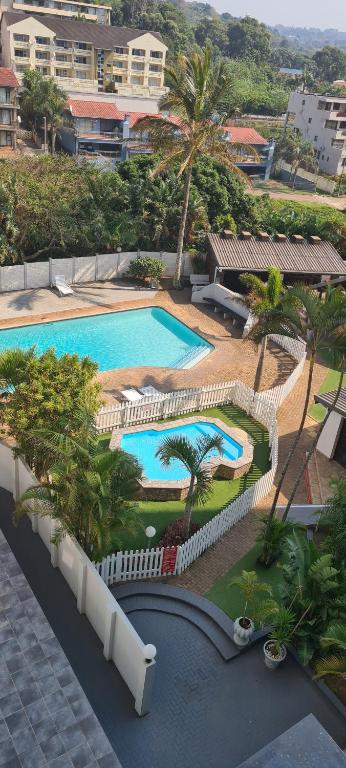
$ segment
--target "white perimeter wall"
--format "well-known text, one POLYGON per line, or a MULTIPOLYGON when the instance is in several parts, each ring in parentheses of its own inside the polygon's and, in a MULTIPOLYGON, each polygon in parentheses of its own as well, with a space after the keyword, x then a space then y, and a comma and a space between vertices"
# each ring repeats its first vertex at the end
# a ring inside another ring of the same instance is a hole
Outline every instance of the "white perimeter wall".
MULTIPOLYGON (((155 661, 147 662, 145 658, 145 645, 121 608, 76 540, 66 534, 57 548, 51 540, 55 530, 55 521, 49 516, 41 516, 30 514, 33 531, 38 533, 51 554, 52 565, 59 568, 66 581, 77 599, 77 606, 80 613, 85 613, 104 647, 104 655, 108 660, 112 660, 134 696, 136 711, 140 714, 145 714, 142 707, 146 678, 148 668, 154 665, 155 661)), ((11 448, 0 441, 0 486, 12 493, 16 500, 30 487, 37 484, 36 478, 22 460, 14 458, 11 448)))
MULTIPOLYGON (((46 288, 55 284, 55 275, 64 275, 67 283, 77 284, 98 281, 105 281, 125 277, 131 262, 138 256, 137 252, 127 252, 100 254, 92 256, 50 259, 49 261, 32 263, 28 262, 24 265, 19 265, 0 267, 0 292, 15 291, 29 289, 46 288)), ((176 254, 167 252, 146 252, 140 251, 140 255, 161 259, 165 266, 164 277, 173 277, 175 268, 176 254)), ((193 271, 190 256, 185 253, 184 262, 184 274, 188 275, 193 271)))
POLYGON ((316 447, 323 454, 328 458, 333 458, 334 452, 342 425, 343 417, 339 414, 333 411, 330 414, 322 431, 316 447))

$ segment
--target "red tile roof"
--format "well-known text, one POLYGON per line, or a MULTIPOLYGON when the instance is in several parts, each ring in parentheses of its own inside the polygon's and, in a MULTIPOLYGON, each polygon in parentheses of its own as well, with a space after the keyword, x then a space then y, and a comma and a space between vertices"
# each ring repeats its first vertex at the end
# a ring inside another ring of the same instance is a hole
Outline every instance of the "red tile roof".
POLYGON ((13 71, 9 68, 4 67, 0 67, 0 86, 7 87, 18 88, 19 84, 15 76, 13 71))
POLYGON ((251 145, 264 145, 268 143, 266 139, 259 134, 255 129, 246 127, 238 126, 225 126, 225 130, 229 135, 229 140, 232 142, 236 142, 245 143, 251 145))
POLYGON ((73 117, 90 118, 99 118, 120 120, 124 120, 124 112, 118 109, 117 105, 113 103, 72 99, 67 99, 67 104, 73 117))

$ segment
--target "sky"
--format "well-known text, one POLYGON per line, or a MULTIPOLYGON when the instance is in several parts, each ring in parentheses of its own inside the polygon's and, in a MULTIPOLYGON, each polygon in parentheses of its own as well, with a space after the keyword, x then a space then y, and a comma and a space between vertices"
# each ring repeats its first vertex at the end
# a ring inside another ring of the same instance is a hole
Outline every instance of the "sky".
POLYGON ((235 16, 242 16, 249 15, 272 26, 276 24, 282 24, 290 26, 302 26, 326 28, 335 28, 346 32, 346 0, 333 0, 331 5, 323 0, 291 0, 287 1, 273 0, 209 0, 210 4, 214 6, 218 12, 228 12, 235 16))

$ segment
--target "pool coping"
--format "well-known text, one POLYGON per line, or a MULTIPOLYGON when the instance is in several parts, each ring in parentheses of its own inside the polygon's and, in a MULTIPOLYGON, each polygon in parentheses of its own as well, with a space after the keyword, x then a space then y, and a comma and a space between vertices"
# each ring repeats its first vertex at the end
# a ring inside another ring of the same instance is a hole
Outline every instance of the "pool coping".
MULTIPOLYGON (((209 467, 213 476, 223 467, 227 469, 231 469, 235 471, 240 470, 244 467, 250 469, 253 459, 254 447, 250 437, 246 431, 236 427, 229 427, 225 422, 218 418, 207 417, 202 420, 216 426, 229 437, 241 445, 243 449, 243 454, 237 459, 227 459, 221 455, 215 456, 203 464, 209 467)), ((149 429, 159 432, 165 432, 170 424, 179 427, 201 422, 201 417, 192 416, 176 420, 166 421, 164 423, 154 422, 150 422, 122 428, 113 428, 109 447, 111 451, 120 447, 122 435, 145 432, 149 429)), ((143 475, 139 483, 144 490, 173 489, 179 489, 183 490, 189 487, 190 479, 186 478, 181 480, 150 480, 143 475)), ((235 477, 241 476, 238 473, 235 477)))
MULTIPOLYGON (((180 366, 178 361, 176 366, 150 366, 146 365, 142 366, 126 366, 118 368, 110 368, 102 371, 98 368, 97 374, 100 374, 115 370, 130 370, 134 367, 173 370, 186 370, 194 367, 200 363, 204 358, 215 351, 215 345, 210 342, 202 332, 194 330, 177 316, 160 304, 150 304, 140 307, 116 308, 104 311, 102 308, 95 312, 84 314, 72 315, 68 317, 49 319, 38 319, 33 318, 32 322, 28 322, 28 317, 25 322, 8 325, 2 327, 0 319, 0 331, 11 330, 39 325, 49 325, 57 323, 68 322, 72 320, 85 319, 102 315, 109 315, 119 313, 141 311, 149 309, 160 309, 165 313, 169 315, 175 320, 196 336, 201 338, 209 348, 201 344, 200 354, 194 359, 188 360, 186 365, 180 366)), ((96 363, 90 355, 84 355, 84 357, 89 357, 96 363)), ((53 346, 46 349, 56 349, 53 346)), ((31 346, 35 346, 34 342, 31 346)), ((181 359, 188 355, 188 353, 181 359)))

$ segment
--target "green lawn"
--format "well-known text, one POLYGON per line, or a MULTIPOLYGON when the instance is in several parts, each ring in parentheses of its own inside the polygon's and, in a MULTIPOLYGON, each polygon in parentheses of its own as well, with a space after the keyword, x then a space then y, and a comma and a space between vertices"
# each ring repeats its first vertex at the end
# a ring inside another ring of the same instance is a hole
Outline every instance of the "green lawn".
POLYGON ((243 614, 244 606, 240 591, 236 586, 228 587, 228 585, 232 578, 241 574, 242 570, 251 571, 256 571, 259 580, 270 584, 272 588, 274 598, 279 599, 280 595, 279 591, 282 580, 282 572, 276 563, 268 569, 256 562, 260 549, 260 545, 255 545, 252 549, 227 572, 225 576, 218 580, 211 589, 205 596, 219 607, 233 619, 243 614))
MULTIPOLYGON (((239 427, 247 431, 252 438, 254 445, 254 460, 248 476, 231 481, 223 480, 215 480, 213 484, 213 490, 207 502, 200 508, 196 508, 193 513, 193 520, 203 526, 207 522, 224 507, 258 479, 269 467, 269 455, 268 434, 262 426, 235 406, 228 405, 218 408, 214 408, 194 413, 190 416, 209 416, 222 419, 227 425, 239 427)), ((140 502, 141 528, 136 534, 130 534, 125 531, 120 537, 122 549, 139 549, 146 546, 145 528, 149 525, 153 525, 156 529, 157 533, 153 541, 154 546, 159 541, 166 526, 177 517, 183 514, 184 502, 149 502, 140 502)), ((102 434, 102 439, 106 442, 109 437, 102 434)))
MULTIPOLYGON (((330 368, 318 391, 318 394, 323 394, 337 388, 339 380, 340 372, 330 368)), ((313 403, 309 409, 309 416, 319 423, 322 422, 326 414, 326 410, 320 403, 313 403)), ((323 356, 323 361, 328 365, 332 362, 328 352, 324 352, 323 356)), ((343 385, 346 386, 346 372, 343 378, 343 385)))

